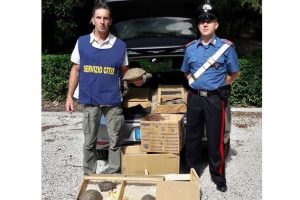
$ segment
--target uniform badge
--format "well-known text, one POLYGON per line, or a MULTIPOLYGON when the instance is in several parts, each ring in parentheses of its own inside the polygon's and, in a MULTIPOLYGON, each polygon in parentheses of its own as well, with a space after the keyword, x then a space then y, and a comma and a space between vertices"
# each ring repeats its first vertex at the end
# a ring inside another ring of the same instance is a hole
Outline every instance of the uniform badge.
POLYGON ((214 39, 212 43, 214 46, 216 43, 216 39, 214 39))
POLYGON ((216 69, 218 69, 220 67, 220 63, 215 62, 212 66, 216 69))

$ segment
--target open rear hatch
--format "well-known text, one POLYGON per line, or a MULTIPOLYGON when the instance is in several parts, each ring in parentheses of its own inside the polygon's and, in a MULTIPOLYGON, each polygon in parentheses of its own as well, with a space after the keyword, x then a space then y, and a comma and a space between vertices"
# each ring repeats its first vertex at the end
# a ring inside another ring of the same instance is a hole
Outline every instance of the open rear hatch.
POLYGON ((107 0, 106 2, 110 7, 112 12, 113 20, 112 32, 124 41, 127 45, 128 53, 129 57, 152 57, 150 56, 162 57, 169 56, 167 57, 179 56, 183 55, 185 45, 197 37, 197 31, 194 20, 197 15, 197 7, 202 3, 198 0, 119 0, 107 0))

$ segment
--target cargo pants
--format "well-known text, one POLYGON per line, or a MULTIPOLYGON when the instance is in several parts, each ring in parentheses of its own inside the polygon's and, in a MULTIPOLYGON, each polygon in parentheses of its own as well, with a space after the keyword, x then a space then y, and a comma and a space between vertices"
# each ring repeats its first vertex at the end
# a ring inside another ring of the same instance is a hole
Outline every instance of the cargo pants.
POLYGON ((103 106, 85 105, 83 113, 83 130, 84 134, 83 157, 83 170, 84 174, 96 174, 97 163, 96 148, 97 137, 100 121, 100 117, 103 113, 107 123, 107 129, 109 137, 109 150, 108 165, 110 173, 120 171, 121 165, 121 157, 120 132, 121 128, 124 123, 124 119, 123 112, 121 106, 103 106))

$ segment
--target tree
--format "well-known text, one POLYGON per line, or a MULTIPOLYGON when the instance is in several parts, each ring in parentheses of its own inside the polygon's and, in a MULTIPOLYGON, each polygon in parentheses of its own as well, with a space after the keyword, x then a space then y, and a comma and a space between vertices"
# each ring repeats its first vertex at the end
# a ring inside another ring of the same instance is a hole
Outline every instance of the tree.
MULTIPOLYGON (((89 23, 91 16, 91 11, 93 6, 96 2, 100 2, 103 0, 42 0, 42 54, 57 54, 70 53, 74 47, 75 42, 79 35, 87 34, 92 31, 92 27, 89 23)), ((261 40, 262 25, 261 4, 261 0, 211 0, 210 2, 214 7, 220 11, 219 19, 220 25, 218 32, 218 35, 230 39, 232 38, 237 39, 245 37, 261 40)))
POLYGON ((261 14, 262 10, 262 1, 260 0, 239 0, 241 1, 241 5, 243 5, 248 4, 252 6, 250 7, 252 7, 256 10, 258 10, 261 14))
POLYGON ((261 4, 261 0, 215 0, 210 2, 212 3, 214 9, 218 10, 218 21, 220 22, 220 26, 218 31, 218 35, 222 37, 238 39, 243 38, 250 38, 258 40, 261 40, 262 36, 262 25, 261 4))

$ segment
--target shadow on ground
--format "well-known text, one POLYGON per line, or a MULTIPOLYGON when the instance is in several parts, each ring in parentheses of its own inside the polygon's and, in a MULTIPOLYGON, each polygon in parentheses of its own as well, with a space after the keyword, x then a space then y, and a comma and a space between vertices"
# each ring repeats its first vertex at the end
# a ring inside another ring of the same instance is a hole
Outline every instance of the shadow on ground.
MULTIPOLYGON (((201 152, 201 161, 200 168, 198 172, 199 177, 200 177, 208 165, 209 160, 208 159, 208 150, 206 145, 204 145, 201 152)), ((187 165, 185 158, 185 147, 183 147, 181 151, 180 158, 180 173, 189 173, 190 171, 190 170, 187 165)), ((230 162, 232 159, 232 157, 237 155, 237 151, 234 149, 230 147, 228 154, 225 159, 226 159, 225 162, 226 163, 230 162)))

